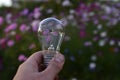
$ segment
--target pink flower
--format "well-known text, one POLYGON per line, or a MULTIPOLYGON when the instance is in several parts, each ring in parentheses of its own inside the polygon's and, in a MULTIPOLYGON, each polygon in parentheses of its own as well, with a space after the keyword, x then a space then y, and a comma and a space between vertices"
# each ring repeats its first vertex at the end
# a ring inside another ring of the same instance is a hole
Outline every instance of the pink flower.
POLYGON ((1 40, 0 38, 0 46, 1 48, 5 48, 6 46, 6 38, 2 38, 1 40))
POLYGON ((0 39, 0 45, 4 43, 5 43, 6 39, 5 38, 1 38, 3 39, 0 39))
POLYGON ((4 33, 5 31, 6 33, 12 30, 15 30, 17 28, 17 24, 15 23, 13 23, 11 24, 4 29, 4 33))
POLYGON ((86 32, 83 30, 81 30, 79 34, 81 38, 84 38, 86 36, 86 32))
POLYGON ((25 61, 27 58, 25 55, 21 54, 20 54, 18 58, 19 61, 25 61))
POLYGON ((2 25, 4 20, 2 19, 4 18, 0 16, 0 25, 2 25))
POLYGON ((18 41, 21 39, 21 36, 18 34, 17 33, 15 37, 17 42, 18 41))
POLYGON ((9 40, 7 43, 8 48, 9 47, 12 47, 13 46, 15 42, 13 40, 9 40))
POLYGON ((27 26, 24 24, 22 24, 19 29, 20 29, 21 32, 23 32, 27 30, 27 26))

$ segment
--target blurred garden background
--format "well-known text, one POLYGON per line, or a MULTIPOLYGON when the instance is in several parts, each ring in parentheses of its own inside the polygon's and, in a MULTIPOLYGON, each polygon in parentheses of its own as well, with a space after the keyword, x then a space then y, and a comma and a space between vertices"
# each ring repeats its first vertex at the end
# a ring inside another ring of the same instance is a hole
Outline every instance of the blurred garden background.
POLYGON ((38 40, 37 31, 39 23, 39 22, 45 18, 50 17, 54 17, 60 19, 64 24, 64 26, 66 34, 63 43, 61 47, 61 53, 65 55, 66 61, 64 68, 59 75, 61 80, 120 80, 120 1, 118 0, 0 0, 0 80, 12 80, 13 76, 14 76, 19 65, 23 62, 32 54, 37 51, 41 50, 41 45, 38 40))

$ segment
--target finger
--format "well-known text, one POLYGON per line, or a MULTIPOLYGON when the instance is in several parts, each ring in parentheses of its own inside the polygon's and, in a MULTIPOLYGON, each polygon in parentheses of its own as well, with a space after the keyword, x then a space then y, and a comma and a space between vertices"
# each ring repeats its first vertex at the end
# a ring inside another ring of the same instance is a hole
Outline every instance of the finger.
POLYGON ((39 66, 42 62, 42 55, 43 51, 39 51, 37 52, 32 54, 23 64, 24 66, 28 67, 33 70, 38 71, 39 67, 39 66))
POLYGON ((51 80, 55 78, 55 77, 61 70, 65 61, 64 56, 61 54, 60 53, 56 53, 56 54, 52 60, 50 62, 48 66, 42 73, 45 75, 46 75, 47 79, 51 80))
POLYGON ((56 76, 54 80, 59 80, 59 76, 56 76))

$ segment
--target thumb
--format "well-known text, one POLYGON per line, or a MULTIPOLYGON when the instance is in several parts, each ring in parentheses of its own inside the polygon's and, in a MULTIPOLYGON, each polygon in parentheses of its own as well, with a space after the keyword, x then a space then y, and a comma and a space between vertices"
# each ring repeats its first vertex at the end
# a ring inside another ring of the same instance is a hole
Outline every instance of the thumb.
POLYGON ((50 80, 54 79, 56 76, 61 70, 64 64, 65 60, 64 56, 62 54, 58 53, 56 53, 56 54, 50 62, 46 69, 43 71, 43 74, 47 76, 45 77, 50 80))

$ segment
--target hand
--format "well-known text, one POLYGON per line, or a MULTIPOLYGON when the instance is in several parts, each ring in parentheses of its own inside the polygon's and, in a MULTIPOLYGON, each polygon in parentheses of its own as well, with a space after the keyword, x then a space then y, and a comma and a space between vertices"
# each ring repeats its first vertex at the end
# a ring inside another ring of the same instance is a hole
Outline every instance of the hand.
POLYGON ((56 54, 50 62, 46 69, 40 72, 39 73, 40 67, 40 66, 42 63, 42 57, 43 51, 38 51, 40 52, 37 52, 30 56, 25 62, 20 65, 16 74, 13 80, 54 80, 57 75, 61 70, 64 64, 65 60, 63 55, 59 53, 56 53, 56 54))

